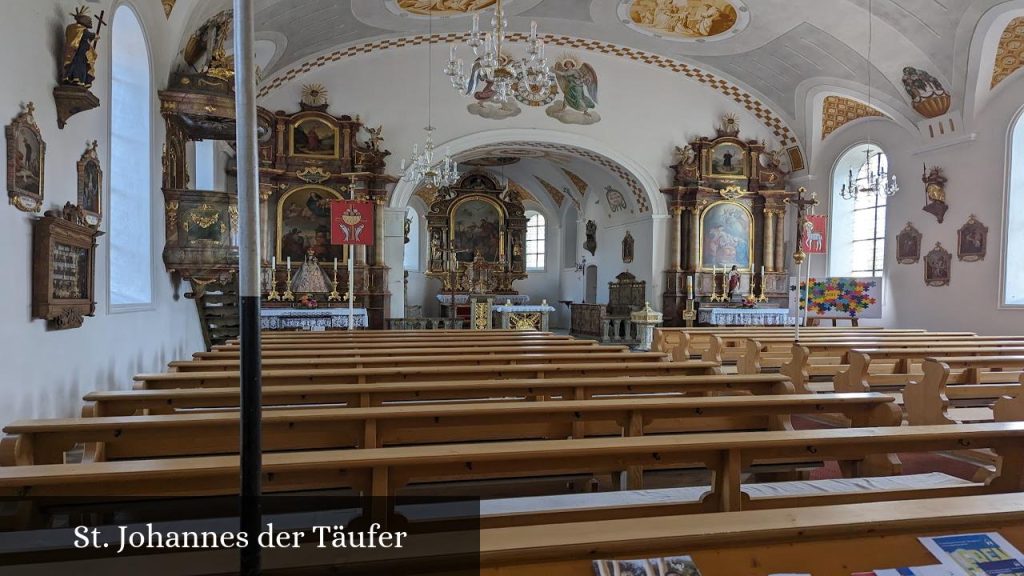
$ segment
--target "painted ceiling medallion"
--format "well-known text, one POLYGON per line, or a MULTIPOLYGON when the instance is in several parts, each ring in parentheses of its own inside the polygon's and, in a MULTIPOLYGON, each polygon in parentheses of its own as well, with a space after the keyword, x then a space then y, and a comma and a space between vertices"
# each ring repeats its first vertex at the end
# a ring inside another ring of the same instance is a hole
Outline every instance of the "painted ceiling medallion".
POLYGON ((628 26, 643 33, 672 41, 689 42, 717 41, 731 37, 746 28, 749 23, 750 15, 748 8, 737 0, 620 0, 618 12, 621 21, 628 26))
POLYGON ((496 0, 387 0, 388 7, 391 11, 401 15, 430 16, 455 16, 468 14, 489 8, 496 4, 496 0))

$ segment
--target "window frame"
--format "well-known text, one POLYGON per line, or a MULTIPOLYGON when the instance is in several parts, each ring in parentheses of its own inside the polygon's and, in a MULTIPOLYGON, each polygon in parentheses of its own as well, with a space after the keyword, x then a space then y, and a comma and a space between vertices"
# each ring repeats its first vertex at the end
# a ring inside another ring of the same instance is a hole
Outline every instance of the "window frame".
MULTIPOLYGON (((832 167, 828 226, 829 226, 826 268, 828 276, 873 277, 886 277, 886 231, 884 225, 880 230, 878 224, 878 211, 883 209, 886 221, 888 217, 888 198, 876 197, 873 206, 849 209, 851 234, 850 245, 862 242, 872 242, 872 271, 853 270, 852 250, 848 262, 843 265, 844 271, 841 275, 832 273, 836 263, 833 245, 835 234, 835 226, 841 221, 836 218, 837 202, 855 202, 855 200, 843 200, 838 193, 848 174, 847 169, 854 166, 844 166, 844 160, 853 153, 863 155, 865 147, 885 157, 887 169, 889 169, 889 158, 882 146, 875 142, 858 142, 847 147, 838 155, 832 167), (873 237, 858 239, 852 238, 852 230, 855 224, 856 212, 869 212, 873 215, 873 237), (874 268, 875 264, 880 264, 882 268, 874 268), (879 255, 879 243, 883 247, 879 255), (884 203, 879 206, 880 199, 884 203)), ((855 176, 858 176, 867 164, 862 162, 855 165, 855 176)))
POLYGON ((547 218, 543 212, 533 209, 529 209, 524 212, 524 216, 528 219, 525 234, 525 240, 523 250, 524 261, 526 265, 525 268, 527 272, 546 272, 548 264, 547 251, 547 218), (530 249, 531 244, 539 243, 541 250, 532 254, 539 255, 543 262, 542 266, 534 267, 529 267, 529 257, 531 253, 530 249), (533 240, 530 239, 530 228, 540 229, 542 233, 542 238, 533 240), (543 223, 539 226, 530 226, 534 215, 540 217, 543 223))
MULTIPOLYGON (((112 261, 113 242, 109 239, 106 243, 106 302, 108 314, 124 314, 151 311, 157 309, 155 293, 157 288, 156 253, 157 244, 154 231, 162 228, 162 224, 158 227, 155 223, 156 208, 163 205, 153 200, 154 167, 162 165, 155 153, 156 147, 154 143, 157 136, 156 107, 156 85, 152 47, 149 34, 144 21, 136 7, 129 1, 113 2, 110 8, 111 18, 110 41, 113 41, 113 24, 116 20, 117 14, 122 8, 129 10, 141 33, 145 48, 145 60, 147 65, 149 80, 147 104, 147 114, 149 119, 148 144, 149 162, 148 185, 145 192, 149 199, 148 241, 149 251, 149 302, 117 303, 113 302, 112 261)), ((109 72, 107 88, 111 105, 107 106, 107 127, 106 134, 108 139, 106 169, 109 177, 105 179, 106 190, 105 199, 105 211, 110 217, 105 219, 106 231, 110 234, 113 215, 111 208, 113 200, 113 156, 112 152, 114 111, 113 101, 114 83, 114 74, 113 70, 114 56, 112 50, 107 50, 105 61, 109 72)))
MULTIPOLYGON (((1024 107, 1022 107, 1012 116, 1008 129, 1006 143, 1006 154, 1005 183, 1003 188, 1002 223, 1002 239, 1000 249, 1000 272, 999 295, 997 306, 997 310, 1010 310, 1019 311, 1024 310, 1024 303, 1016 304, 1007 302, 1008 287, 1007 282, 1008 263, 1010 252, 1010 209, 1012 197, 1015 192, 1012 188, 1015 174, 1014 151, 1014 141, 1017 130, 1021 130, 1024 135, 1024 107)), ((1015 193, 1019 194, 1019 201, 1024 204, 1024 186, 1015 193)), ((1019 164, 1019 169, 1022 173, 1021 177, 1024 181, 1024 159, 1019 164)))

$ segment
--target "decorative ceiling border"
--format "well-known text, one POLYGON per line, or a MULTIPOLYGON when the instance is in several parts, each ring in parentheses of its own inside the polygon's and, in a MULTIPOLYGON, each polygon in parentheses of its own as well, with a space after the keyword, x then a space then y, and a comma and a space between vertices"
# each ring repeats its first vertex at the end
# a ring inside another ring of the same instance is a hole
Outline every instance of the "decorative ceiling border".
MULTIPOLYGON (((543 35, 543 39, 547 45, 595 52, 629 59, 683 75, 717 91, 741 105, 760 120, 765 127, 775 135, 783 146, 799 145, 797 138, 783 120, 755 97, 732 83, 688 64, 653 53, 600 41, 557 35, 543 35)), ((390 49, 422 45, 427 42, 436 43, 464 42, 467 38, 467 33, 449 33, 430 36, 425 35, 381 40, 352 46, 316 57, 275 76, 260 87, 258 97, 265 97, 275 90, 305 74, 329 64, 351 57, 390 49)), ((528 36, 522 33, 508 34, 510 42, 525 42, 528 36)))
POLYGON ((846 97, 835 95, 828 95, 822 102, 822 116, 821 139, 823 140, 832 133, 838 130, 843 126, 857 119, 868 117, 885 117, 882 112, 871 106, 846 97))
POLYGON ((1024 66, 1024 17, 1017 17, 1010 21, 1001 36, 995 59, 991 88, 994 88, 1017 70, 1024 66))

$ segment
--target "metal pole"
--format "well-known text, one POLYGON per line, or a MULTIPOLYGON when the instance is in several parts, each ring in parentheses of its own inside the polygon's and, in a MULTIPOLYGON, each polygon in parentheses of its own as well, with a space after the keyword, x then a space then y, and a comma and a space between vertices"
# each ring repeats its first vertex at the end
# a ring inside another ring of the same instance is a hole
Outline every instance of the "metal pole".
POLYGON ((253 0, 233 0, 236 110, 237 192, 239 220, 240 374, 240 531, 247 534, 249 544, 241 550, 240 571, 241 576, 255 576, 261 574, 261 555, 257 539, 262 530, 261 499, 261 430, 260 285, 259 223, 256 92, 253 0))
POLYGON ((811 254, 808 254, 806 261, 805 283, 804 290, 804 314, 803 325, 808 326, 809 310, 809 284, 811 265, 811 254))
MULTIPOLYGON (((355 275, 354 264, 354 255, 355 245, 351 244, 348 247, 348 307, 349 311, 348 318, 348 330, 352 332, 355 328, 354 323, 354 279, 355 275)), ((355 187, 351 182, 349 187, 350 193, 350 200, 355 201, 355 187)))

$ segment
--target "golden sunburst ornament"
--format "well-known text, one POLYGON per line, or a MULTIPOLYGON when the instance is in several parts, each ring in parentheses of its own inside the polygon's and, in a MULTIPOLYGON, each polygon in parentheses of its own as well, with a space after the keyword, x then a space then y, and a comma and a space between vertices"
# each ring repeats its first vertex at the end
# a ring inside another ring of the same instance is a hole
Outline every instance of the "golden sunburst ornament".
POLYGON ((325 106, 328 102, 328 90, 321 84, 316 83, 304 85, 302 89, 302 103, 311 107, 320 107, 325 106))

